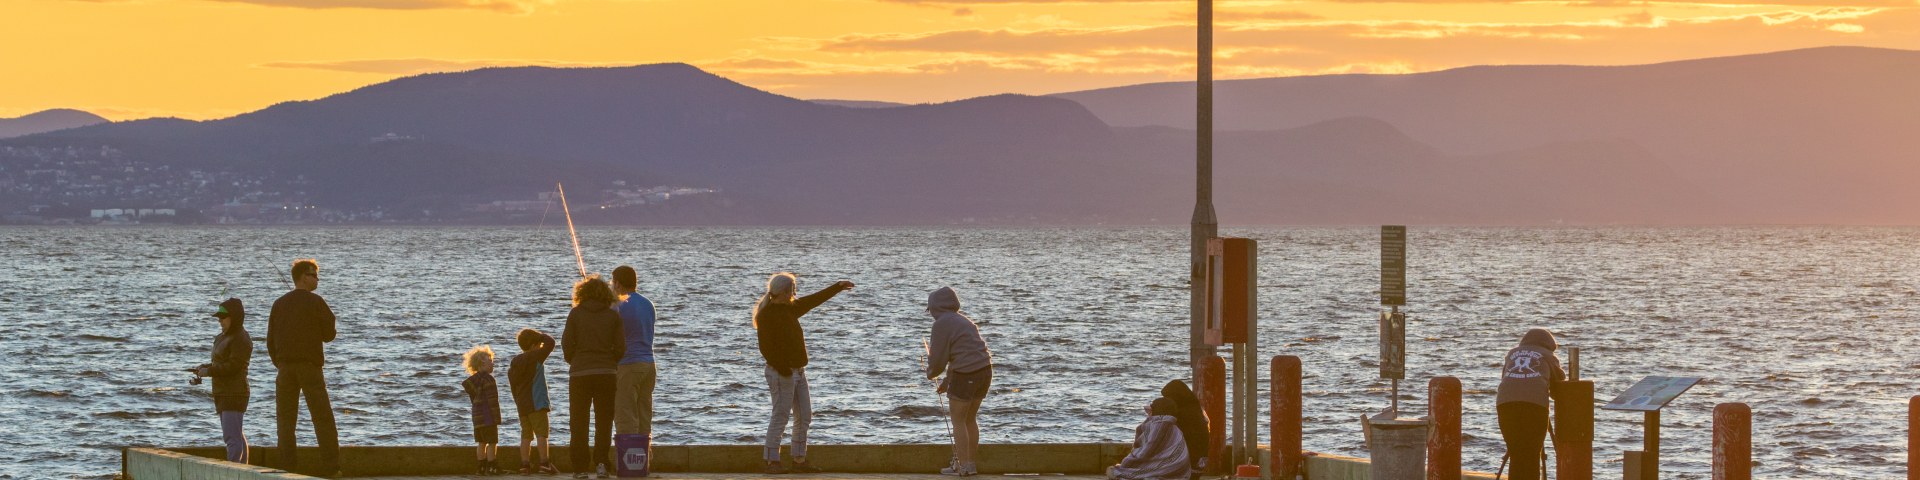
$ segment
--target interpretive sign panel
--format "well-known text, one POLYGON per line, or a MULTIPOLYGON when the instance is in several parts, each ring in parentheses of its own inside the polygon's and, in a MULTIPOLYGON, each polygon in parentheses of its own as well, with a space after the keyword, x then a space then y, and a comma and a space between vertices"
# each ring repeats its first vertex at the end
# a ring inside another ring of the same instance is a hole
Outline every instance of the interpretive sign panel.
POLYGON ((1380 292, 1382 305, 1397 306, 1405 306, 1406 226, 1381 226, 1381 283, 1380 292))
POLYGON ((1406 319, 1405 314, 1396 312, 1382 312, 1380 320, 1380 372, 1381 378, 1394 379, 1405 379, 1406 353, 1406 319))
POLYGON ((1644 378, 1626 391, 1603 406, 1602 409, 1609 410, 1638 411, 1657 411, 1699 382, 1702 377, 1670 377, 1650 376, 1644 378))

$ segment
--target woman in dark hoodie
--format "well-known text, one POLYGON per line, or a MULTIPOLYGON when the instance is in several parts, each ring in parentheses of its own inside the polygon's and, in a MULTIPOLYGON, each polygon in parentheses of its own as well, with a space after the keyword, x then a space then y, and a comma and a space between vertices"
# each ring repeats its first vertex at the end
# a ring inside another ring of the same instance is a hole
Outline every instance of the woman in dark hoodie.
POLYGON ((248 460, 248 445, 243 430, 243 418, 249 399, 248 371, 253 345, 249 334, 244 327, 244 309, 240 299, 230 298, 223 302, 213 317, 218 318, 222 329, 214 340, 211 362, 196 369, 197 376, 213 378, 210 390, 220 421, 228 461, 245 464, 248 460))
POLYGON ((1545 437, 1549 429, 1549 402, 1554 385, 1566 379, 1556 354, 1557 344, 1551 332, 1542 328, 1533 328, 1524 335, 1519 345, 1508 352, 1503 360, 1501 379, 1496 398, 1498 421, 1512 464, 1510 480, 1537 480, 1540 476, 1539 466, 1545 437))
POLYGON ((1202 473, 1211 450, 1209 431, 1209 423, 1199 400, 1192 390, 1181 380, 1172 380, 1161 389, 1162 397, 1172 400, 1176 405, 1176 410, 1172 415, 1182 435, 1188 454, 1188 459, 1191 470, 1190 478, 1197 479, 1202 473))
POLYGON ((617 299, 607 281, 594 273, 574 285, 573 307, 567 318, 560 345, 564 359, 569 365, 569 408, 571 439, 569 446, 576 478, 585 478, 609 459, 616 387, 616 368, 625 351, 622 319, 613 307, 617 299), (587 445, 590 430, 595 441, 590 451, 587 445))
POLYGON ((799 318, 839 293, 855 286, 850 282, 840 281, 812 295, 796 298, 797 280, 794 274, 783 272, 769 277, 766 291, 752 310, 752 324, 756 330, 759 349, 766 363, 765 376, 769 386, 772 408, 765 444, 764 458, 767 462, 765 474, 783 474, 789 471, 801 473, 816 473, 821 471, 806 461, 807 434, 811 418, 810 394, 805 374, 809 359, 799 318), (790 453, 794 461, 791 471, 782 465, 779 446, 791 414, 793 421, 793 439, 790 453))

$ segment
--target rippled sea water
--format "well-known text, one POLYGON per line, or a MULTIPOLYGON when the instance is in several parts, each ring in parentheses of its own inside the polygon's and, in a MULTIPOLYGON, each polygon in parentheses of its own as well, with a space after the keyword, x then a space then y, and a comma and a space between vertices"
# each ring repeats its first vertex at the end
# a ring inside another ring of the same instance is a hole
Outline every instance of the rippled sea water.
MULTIPOLYGON (((1466 467, 1492 472, 1502 452, 1492 404, 1499 359, 1527 327, 1546 326, 1583 351, 1583 372, 1605 400, 1646 374, 1710 377, 1666 410, 1662 460, 1676 478, 1706 478, 1713 404, 1744 401, 1753 407, 1756 473, 1766 477, 1898 478, 1905 472, 1905 399, 1920 392, 1920 341, 1911 310, 1920 304, 1920 229, 1815 227, 1687 228, 1413 228, 1410 233, 1410 352, 1406 410, 1423 411, 1425 378, 1456 375, 1466 384, 1466 467)), ((218 325, 208 317, 223 287, 248 303, 252 334, 264 337, 267 306, 285 289, 275 270, 302 256, 319 259, 323 294, 340 317, 339 339, 328 346, 327 373, 345 445, 464 445, 471 439, 459 355, 474 344, 492 344, 504 357, 518 352, 511 335, 523 326, 559 333, 576 269, 564 228, 285 228, 0 228, 0 348, 10 366, 0 371, 0 478, 101 478, 116 473, 121 446, 217 445, 220 431, 204 386, 190 387, 178 369, 203 363, 218 325)), ((668 444, 753 444, 763 431, 767 397, 747 310, 770 272, 794 271, 808 292, 844 278, 860 285, 803 319, 813 353, 814 443, 943 443, 945 432, 935 394, 917 374, 928 319, 922 311, 926 291, 954 285, 996 355, 996 385, 981 414, 985 442, 1129 442, 1140 411, 1167 379, 1185 376, 1187 234, 1183 228, 584 228, 586 265, 597 272, 625 263, 640 270, 640 291, 660 305, 656 441, 668 444)), ((1224 233, 1261 241, 1261 353, 1298 355, 1305 361, 1309 450, 1364 457, 1357 417, 1388 404, 1374 359, 1378 246, 1376 228, 1226 228, 1224 233)), ((1595 448, 1600 478, 1618 476, 1620 451, 1640 448, 1640 414, 1601 411, 1595 448)), ((246 431, 254 444, 273 444, 272 370, 259 343, 246 431)), ((548 364, 557 395, 566 396, 564 365, 557 356, 548 364)), ((566 412, 555 411, 555 438, 565 439, 566 412)))

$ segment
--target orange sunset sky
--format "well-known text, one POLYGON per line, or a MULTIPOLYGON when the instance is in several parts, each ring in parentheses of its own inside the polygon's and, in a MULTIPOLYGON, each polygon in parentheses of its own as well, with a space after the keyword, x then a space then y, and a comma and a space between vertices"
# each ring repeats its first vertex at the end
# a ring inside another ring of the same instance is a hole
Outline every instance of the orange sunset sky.
MULTIPOLYGON (((684 61, 755 87, 795 97, 923 102, 946 101, 1004 92, 1039 94, 1191 78, 1195 1, 1035 0, 0 0, 0 118, 51 108, 80 108, 117 120, 157 116, 219 118, 289 100, 311 99, 406 75, 501 65, 591 66, 684 61)), ((1417 72, 1480 64, 1631 64, 1833 45, 1920 48, 1920 0, 1773 0, 1768 5, 1729 0, 1693 2, 1403 0, 1217 1, 1220 79, 1349 72, 1417 72)))

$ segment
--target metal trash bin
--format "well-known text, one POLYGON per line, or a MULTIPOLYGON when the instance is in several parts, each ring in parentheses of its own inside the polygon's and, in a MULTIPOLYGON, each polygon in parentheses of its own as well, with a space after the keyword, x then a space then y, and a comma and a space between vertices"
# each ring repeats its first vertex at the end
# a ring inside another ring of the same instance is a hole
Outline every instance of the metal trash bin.
POLYGON ((1363 417, 1370 452, 1371 476, 1372 480, 1425 480, 1426 447, 1431 423, 1427 418, 1396 418, 1395 412, 1387 411, 1369 418, 1363 417))

